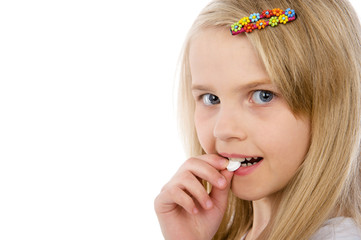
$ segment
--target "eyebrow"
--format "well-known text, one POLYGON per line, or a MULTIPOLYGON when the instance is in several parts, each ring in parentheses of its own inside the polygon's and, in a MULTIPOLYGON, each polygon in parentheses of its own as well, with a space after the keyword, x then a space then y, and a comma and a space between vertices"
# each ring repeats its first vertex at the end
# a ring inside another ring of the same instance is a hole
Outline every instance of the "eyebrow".
POLYGON ((202 85, 193 84, 191 89, 193 90, 191 91, 209 91, 213 89, 213 88, 202 85))
MULTIPOLYGON (((271 85, 273 86, 272 82, 268 79, 263 79, 265 80, 254 81, 241 85, 238 88, 237 86, 237 90, 246 89, 250 89, 258 87, 264 85, 271 85)), ((191 89, 193 90, 191 91, 214 91, 212 90, 215 89, 210 86, 203 85, 199 84, 193 84, 191 89)))

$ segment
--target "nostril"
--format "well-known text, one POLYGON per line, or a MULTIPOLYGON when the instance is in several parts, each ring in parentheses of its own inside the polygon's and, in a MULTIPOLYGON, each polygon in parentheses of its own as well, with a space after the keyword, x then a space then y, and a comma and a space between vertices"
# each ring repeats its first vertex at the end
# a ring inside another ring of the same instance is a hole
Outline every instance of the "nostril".
POLYGON ((245 129, 246 129, 244 125, 242 124, 242 120, 237 117, 234 116, 234 111, 233 109, 231 114, 228 110, 221 110, 215 124, 213 127, 213 136, 218 139, 225 142, 237 140, 240 141, 246 140, 247 136, 245 129))

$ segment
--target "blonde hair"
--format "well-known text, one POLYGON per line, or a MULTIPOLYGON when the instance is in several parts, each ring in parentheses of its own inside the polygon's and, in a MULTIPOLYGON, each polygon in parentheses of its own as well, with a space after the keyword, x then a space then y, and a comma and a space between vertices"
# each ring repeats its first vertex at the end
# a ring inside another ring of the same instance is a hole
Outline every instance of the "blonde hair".
MULTIPOLYGON (((189 32, 183 50, 180 76, 179 99, 180 122, 188 156, 192 156, 204 153, 197 138, 194 122, 194 103, 191 93, 191 77, 189 63, 189 50, 192 39, 196 34, 206 28, 227 28, 244 16, 267 9, 279 8, 284 9, 289 7, 295 10, 297 18, 294 22, 273 28, 269 27, 263 30, 256 30, 246 35, 251 41, 264 63, 271 80, 278 88, 295 114, 304 114, 310 117, 312 126, 310 147, 303 163, 296 174, 280 194, 280 201, 271 221, 258 239, 307 239, 328 219, 335 216, 344 216, 353 218, 357 224, 361 227, 361 167, 359 155, 361 112, 361 44, 360 25, 356 14, 347 0, 272 0, 268 1, 258 0, 213 0, 199 15, 189 32)), ((235 239, 245 233, 251 227, 253 210, 251 203, 237 198, 230 193, 227 211, 214 239, 235 239)))

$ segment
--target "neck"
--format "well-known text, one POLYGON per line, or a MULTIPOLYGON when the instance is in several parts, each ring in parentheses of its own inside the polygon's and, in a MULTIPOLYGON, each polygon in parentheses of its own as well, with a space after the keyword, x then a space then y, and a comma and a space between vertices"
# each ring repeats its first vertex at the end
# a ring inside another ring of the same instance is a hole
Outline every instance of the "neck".
POLYGON ((276 209, 274 209, 277 205, 277 197, 275 196, 268 196, 268 197, 258 200, 256 200, 252 202, 253 206, 253 222, 252 227, 248 233, 246 239, 249 240, 256 239, 262 232, 266 227, 270 221, 272 214, 272 212, 276 209))

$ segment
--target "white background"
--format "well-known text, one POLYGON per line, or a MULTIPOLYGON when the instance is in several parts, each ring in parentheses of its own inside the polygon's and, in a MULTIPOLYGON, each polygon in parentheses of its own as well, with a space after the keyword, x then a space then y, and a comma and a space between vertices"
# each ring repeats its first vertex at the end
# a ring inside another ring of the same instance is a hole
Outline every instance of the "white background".
MULTIPOLYGON (((175 75, 178 58, 185 36, 197 14, 209 2, 205 0, 191 0, 173 1, 159 0, 121 1, 101 0, 23 1, 0 1, 0 239, 161 239, 162 237, 153 208, 154 199, 162 187, 170 178, 185 159, 177 131, 175 99, 176 92, 175 75)), ((361 13, 361 3, 357 0, 353 3, 361 13)))

